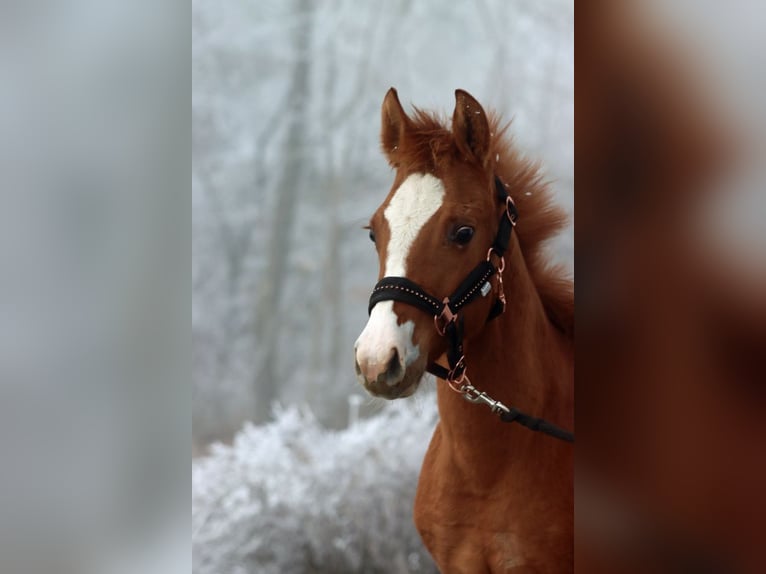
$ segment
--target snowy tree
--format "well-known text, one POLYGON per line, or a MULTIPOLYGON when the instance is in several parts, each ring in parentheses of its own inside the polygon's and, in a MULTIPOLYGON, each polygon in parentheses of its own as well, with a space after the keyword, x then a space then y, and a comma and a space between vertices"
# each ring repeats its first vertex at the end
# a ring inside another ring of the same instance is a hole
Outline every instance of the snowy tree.
MULTIPOLYGON (((487 106, 513 120, 512 133, 523 152, 542 161, 562 204, 571 210, 573 179, 573 6, 571 1, 485 0, 447 4, 438 1, 367 3, 345 0, 242 1, 230 3, 193 0, 193 173, 193 270, 194 436, 201 446, 213 439, 229 439, 245 421, 267 421, 272 401, 308 404, 324 424, 339 427, 345 420, 348 394, 359 392, 353 373, 353 343, 366 319, 366 301, 377 274, 377 259, 361 228, 388 191, 392 176, 378 148, 379 106, 388 87, 396 86, 404 102, 452 113, 454 88, 466 88, 487 106)), ((552 251, 559 260, 571 261, 572 241, 570 232, 553 243, 552 251)))

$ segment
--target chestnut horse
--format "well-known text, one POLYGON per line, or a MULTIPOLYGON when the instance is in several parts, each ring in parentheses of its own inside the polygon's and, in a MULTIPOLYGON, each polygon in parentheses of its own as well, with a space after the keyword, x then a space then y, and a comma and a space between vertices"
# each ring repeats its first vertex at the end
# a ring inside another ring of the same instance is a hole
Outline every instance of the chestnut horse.
POLYGON ((513 150, 498 119, 487 115, 475 98, 459 89, 450 131, 437 116, 418 110, 409 118, 392 87, 382 105, 382 149, 396 173, 391 191, 370 220, 369 228, 379 256, 381 281, 372 294, 370 319, 354 346, 358 381, 373 395, 391 399, 413 395, 427 369, 440 377, 437 390, 440 417, 421 470, 414 510, 415 523, 426 546, 444 573, 571 572, 573 559, 573 444, 507 422, 514 421, 554 435, 561 429, 520 412, 527 412, 572 430, 573 423, 573 286, 560 269, 547 265, 542 244, 565 225, 565 216, 553 206, 536 167, 513 150))

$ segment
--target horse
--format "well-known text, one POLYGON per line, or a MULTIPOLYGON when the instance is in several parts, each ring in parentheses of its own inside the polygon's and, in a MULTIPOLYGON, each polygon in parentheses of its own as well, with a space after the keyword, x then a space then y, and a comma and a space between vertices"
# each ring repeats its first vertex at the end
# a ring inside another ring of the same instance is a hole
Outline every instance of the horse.
POLYGON ((357 379, 371 395, 393 400, 413 395, 427 371, 436 375, 439 419, 423 462, 414 505, 414 521, 423 541, 442 573, 570 573, 573 568, 573 445, 568 430, 574 426, 574 285, 563 268, 550 264, 543 249, 546 241, 566 226, 566 216, 554 204, 538 165, 521 156, 507 137, 508 126, 495 114, 488 115, 472 95, 457 89, 451 128, 436 114, 415 108, 411 117, 406 114, 393 87, 382 101, 381 149, 396 174, 389 194, 370 219, 368 229, 379 258, 379 282, 370 298, 369 321, 354 345, 357 379))

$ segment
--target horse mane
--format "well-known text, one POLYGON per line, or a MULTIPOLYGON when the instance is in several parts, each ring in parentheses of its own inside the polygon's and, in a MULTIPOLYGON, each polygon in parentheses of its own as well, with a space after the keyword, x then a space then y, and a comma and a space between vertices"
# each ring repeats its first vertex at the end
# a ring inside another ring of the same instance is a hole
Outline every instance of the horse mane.
MULTIPOLYGON (((573 282, 562 265, 552 265, 548 262, 544 248, 545 242, 553 237, 567 225, 568 219, 563 210, 554 203, 550 190, 540 171, 540 164, 523 157, 507 134, 510 122, 503 123, 498 114, 490 113, 488 117, 491 137, 487 170, 498 176, 506 184, 519 212, 519 220, 515 229, 532 281, 535 286, 548 317, 567 337, 574 338, 574 295, 573 282)), ((446 126, 446 122, 436 114, 415 108, 406 137, 401 143, 396 155, 396 163, 404 167, 427 166, 434 171, 438 171, 439 164, 459 154, 452 132, 446 126)))

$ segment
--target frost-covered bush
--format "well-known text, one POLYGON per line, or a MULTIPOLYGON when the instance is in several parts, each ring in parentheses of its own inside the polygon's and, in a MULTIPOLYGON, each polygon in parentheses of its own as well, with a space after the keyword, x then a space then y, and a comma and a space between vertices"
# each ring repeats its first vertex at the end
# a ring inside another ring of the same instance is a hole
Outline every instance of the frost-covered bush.
POLYGON ((398 401, 388 404, 376 418, 360 421, 344 431, 330 431, 321 427, 311 413, 293 407, 275 412, 275 421, 263 426, 247 426, 237 435, 232 446, 214 445, 210 456, 192 463, 192 537, 194 574, 413 573, 437 571, 420 540, 411 518, 419 468, 437 418, 435 399, 422 402, 398 401))

